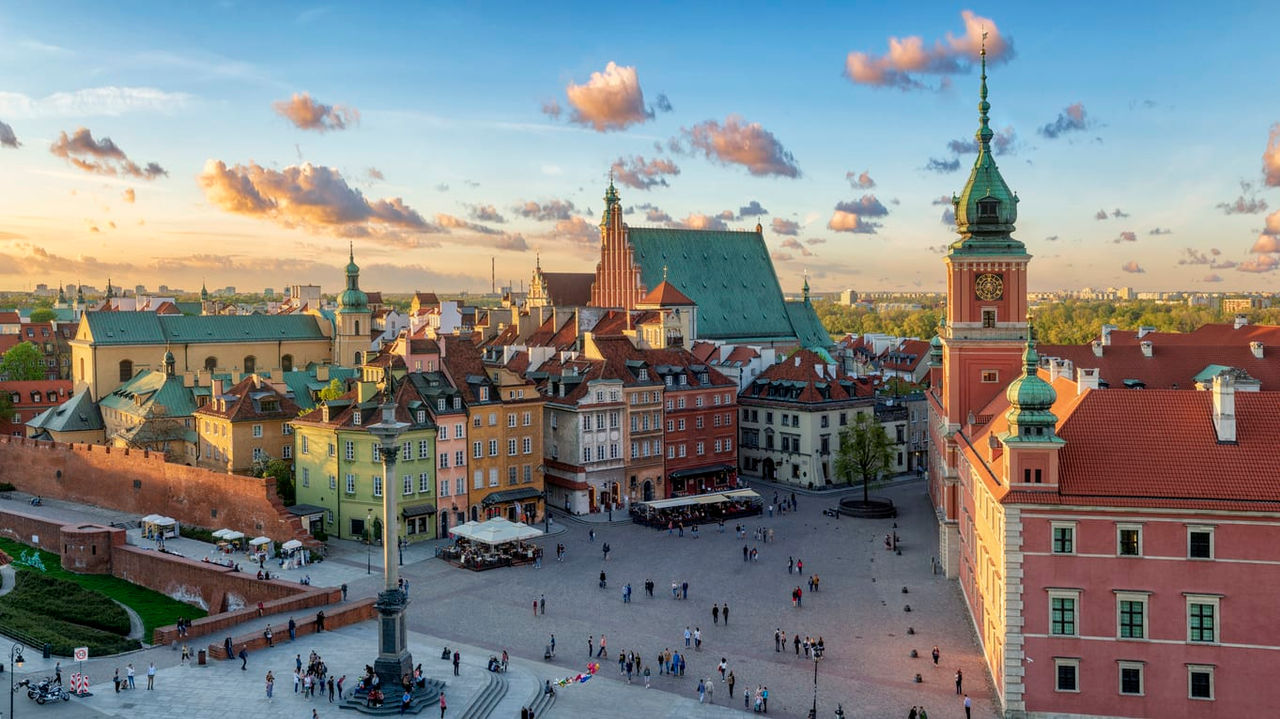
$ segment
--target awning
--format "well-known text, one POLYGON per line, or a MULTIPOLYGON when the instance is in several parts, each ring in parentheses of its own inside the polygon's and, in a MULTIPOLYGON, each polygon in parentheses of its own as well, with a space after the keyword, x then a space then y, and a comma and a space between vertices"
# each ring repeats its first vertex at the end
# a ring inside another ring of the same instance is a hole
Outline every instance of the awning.
POLYGON ((491 546, 529 539, 542 535, 542 531, 522 523, 514 523, 500 517, 496 517, 479 524, 471 522, 453 528, 448 531, 451 535, 483 543, 491 546))
POLYGON ((253 546, 257 546, 270 544, 273 541, 269 538, 264 536, 260 536, 250 540, 249 544, 253 546))
POLYGON ((141 519, 142 524, 148 524, 166 526, 171 526, 177 522, 174 519, 163 515, 153 514, 149 514, 141 519))
POLYGON ((501 491, 493 493, 485 497, 482 501, 482 505, 487 507, 492 505, 518 501, 526 499, 542 498, 542 492, 536 488, 530 487, 521 488, 501 491))
POLYGON ((404 517, 408 518, 436 514, 437 508, 432 503, 427 503, 405 507, 402 513, 404 517))
POLYGON ((228 541, 233 541, 241 539, 245 537, 244 533, 227 529, 221 538, 228 541))
POLYGON ((281 549, 286 551, 290 551, 298 549, 303 546, 300 540, 295 539, 287 541, 281 545, 281 549))
POLYGON ((306 518, 323 515, 327 510, 323 507, 306 504, 296 504, 286 508, 288 512, 296 516, 306 518))
POLYGON ((705 475, 720 472, 733 470, 733 466, 725 464, 718 464, 705 467, 676 470, 669 474, 669 478, 680 478, 705 475))

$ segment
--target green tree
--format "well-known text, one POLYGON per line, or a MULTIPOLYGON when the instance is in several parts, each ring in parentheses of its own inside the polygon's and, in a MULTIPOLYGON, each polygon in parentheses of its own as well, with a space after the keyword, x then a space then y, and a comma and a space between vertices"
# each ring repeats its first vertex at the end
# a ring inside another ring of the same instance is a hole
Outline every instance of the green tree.
POLYGON ((865 502, 869 501, 869 488, 881 485, 885 473, 889 470, 891 460, 889 439, 882 425, 870 414, 859 413, 854 423, 840 433, 840 443, 835 462, 835 473, 851 484, 856 480, 861 480, 865 502))
POLYGON ((57 315, 51 308, 37 308, 31 312, 29 319, 30 322, 48 322, 56 319, 57 315))
POLYGON ((282 501, 287 506, 291 506, 296 503, 296 489, 294 481, 294 472, 292 464, 282 459, 267 459, 256 461, 253 469, 254 475, 263 478, 270 477, 276 479, 276 490, 282 501))
POLYGON ((319 400, 334 400, 339 398, 346 393, 345 383, 341 379, 333 378, 326 388, 320 391, 319 396, 319 400))
POLYGON ((11 420, 15 412, 9 391, 0 391, 0 422, 7 422, 11 420))
POLYGON ((43 379, 45 375, 42 355, 38 347, 30 342, 23 342, 6 351, 0 361, 0 375, 12 381, 37 380, 43 379))

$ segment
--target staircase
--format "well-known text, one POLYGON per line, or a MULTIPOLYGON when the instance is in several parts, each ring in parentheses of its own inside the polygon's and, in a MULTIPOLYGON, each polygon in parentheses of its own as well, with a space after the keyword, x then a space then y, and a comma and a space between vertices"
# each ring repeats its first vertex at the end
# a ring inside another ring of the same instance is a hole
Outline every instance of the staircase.
POLYGON ((557 695, 556 693, 549 694, 545 693, 543 688, 540 686, 534 696, 525 704, 532 709, 535 719, 545 716, 545 713, 554 705, 557 695))
POLYGON ((509 683, 504 673, 489 672, 488 680, 485 686, 479 693, 474 701, 459 715, 459 719, 486 719, 507 694, 509 683))

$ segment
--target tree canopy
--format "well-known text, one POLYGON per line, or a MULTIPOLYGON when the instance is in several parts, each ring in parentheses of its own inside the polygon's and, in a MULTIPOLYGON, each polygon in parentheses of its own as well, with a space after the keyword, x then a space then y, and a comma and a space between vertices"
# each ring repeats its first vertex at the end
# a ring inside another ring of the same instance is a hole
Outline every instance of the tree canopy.
POLYGON ((859 480, 863 488, 863 502, 868 501, 871 487, 880 485, 891 466, 890 441, 883 427, 871 414, 859 413, 854 422, 840 432, 840 442, 835 461, 835 473, 851 484, 859 480))
POLYGON ((30 315, 29 320, 31 322, 48 322, 56 319, 57 315, 51 308, 46 308, 42 307, 33 310, 30 315))
POLYGON ((328 386, 319 392, 319 400, 334 400, 340 398, 346 391, 345 383, 339 379, 335 378, 330 381, 328 386))
POLYGON ((0 376, 12 381, 24 381, 45 379, 45 371, 42 355, 38 347, 30 342, 22 342, 8 350, 0 359, 0 376))

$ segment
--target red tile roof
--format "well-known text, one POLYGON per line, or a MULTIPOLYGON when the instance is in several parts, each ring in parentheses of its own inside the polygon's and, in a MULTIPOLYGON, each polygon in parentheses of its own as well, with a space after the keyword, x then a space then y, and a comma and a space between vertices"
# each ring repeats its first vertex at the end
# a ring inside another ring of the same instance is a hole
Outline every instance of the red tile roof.
POLYGON ((300 408, 294 401, 267 382, 260 382, 253 376, 249 376, 230 388, 224 390, 222 396, 228 398, 225 410, 219 408, 216 401, 212 401, 197 410, 192 414, 212 416, 237 421, 244 421, 262 419, 290 419, 298 416, 300 408), (275 399, 277 409, 264 411, 261 401, 275 399))
POLYGON ((1148 389, 1195 389, 1194 377, 1211 364, 1240 368, 1261 382, 1262 390, 1280 390, 1280 328, 1249 326, 1233 331, 1230 325, 1210 325, 1192 333, 1148 333, 1141 341, 1152 341, 1152 357, 1145 356, 1140 343, 1112 333, 1112 345, 1102 346, 1102 357, 1095 356, 1092 345, 1041 345, 1037 347, 1041 358, 1053 357, 1071 360, 1074 370, 1097 367, 1101 379, 1113 388, 1122 387, 1125 379, 1140 379, 1148 389), (1263 358, 1255 357, 1250 346, 1251 341, 1263 341, 1263 358))
POLYGON ((46 380, 28 380, 0 381, 0 394, 12 394, 17 392, 20 396, 20 401, 13 403, 16 409, 25 409, 33 407, 44 407, 57 405, 71 397, 73 382, 69 380, 46 380), (40 392, 39 401, 32 401, 31 396, 32 391, 40 392), (54 392, 55 398, 52 402, 48 398, 50 392, 54 392))
POLYGON ((637 304, 665 306, 691 306, 695 304, 688 296, 683 293, 667 280, 663 280, 637 304))
POLYGON ((926 360, 930 347, 929 343, 925 341, 912 339, 904 339, 896 346, 887 349, 880 355, 881 369, 891 369, 900 371, 913 372, 926 360))
POLYGON ((17 311, 0 311, 0 324, 18 324, 22 321, 17 311))
POLYGON ((789 402, 813 403, 845 401, 861 397, 871 398, 874 394, 874 387, 867 379, 856 379, 846 374, 836 365, 830 365, 818 354, 812 350, 805 349, 798 351, 783 361, 773 365, 765 370, 740 393, 743 398, 789 402), (818 373, 818 366, 822 367, 823 375, 818 373))

